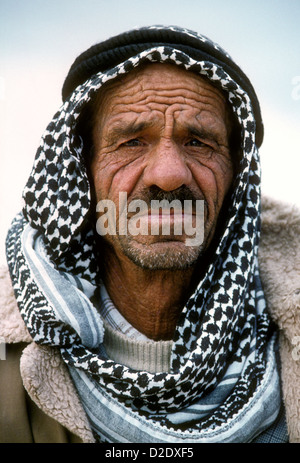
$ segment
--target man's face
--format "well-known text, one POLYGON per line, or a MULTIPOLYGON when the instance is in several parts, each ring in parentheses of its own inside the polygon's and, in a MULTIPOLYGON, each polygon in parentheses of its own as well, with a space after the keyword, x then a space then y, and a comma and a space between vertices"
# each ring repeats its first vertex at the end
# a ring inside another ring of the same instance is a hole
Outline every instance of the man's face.
MULTIPOLYGON (((201 254, 208 246, 214 234, 219 213, 225 196, 231 184, 233 175, 232 161, 229 149, 229 119, 225 99, 221 92, 202 78, 172 65, 164 64, 152 64, 128 74, 120 80, 112 83, 102 90, 93 129, 94 156, 91 165, 91 172, 97 202, 106 199, 113 201, 117 209, 117 231, 119 212, 119 192, 126 193, 128 204, 135 199, 145 200, 147 204, 158 195, 158 199, 183 199, 204 200, 204 240, 201 245, 187 246, 187 233, 176 234, 172 228, 169 235, 157 234, 136 235, 126 234, 106 235, 103 239, 109 242, 118 259, 128 258, 136 264, 146 269, 183 269, 194 265, 201 254)), ((163 221, 162 217, 154 217, 148 210, 147 219, 149 225, 156 220, 163 221)), ((171 219, 185 221, 183 213, 171 219)), ((196 220, 194 208, 191 218, 194 225, 196 220)), ((126 220, 130 220, 132 214, 128 213, 126 220)))

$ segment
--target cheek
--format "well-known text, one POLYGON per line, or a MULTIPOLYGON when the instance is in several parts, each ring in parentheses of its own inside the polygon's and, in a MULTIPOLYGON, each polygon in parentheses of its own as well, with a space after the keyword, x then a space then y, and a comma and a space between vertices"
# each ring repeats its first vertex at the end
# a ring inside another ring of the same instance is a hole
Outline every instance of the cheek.
POLYGON ((200 163, 194 163, 190 168, 193 174, 195 181, 205 197, 208 204, 212 204, 219 209, 223 202, 224 198, 228 191, 232 182, 233 174, 231 163, 227 163, 210 161, 200 163))
POLYGON ((128 160, 119 160, 115 161, 111 159, 106 162, 98 156, 91 165, 91 175, 97 199, 110 199, 114 201, 118 200, 119 192, 126 192, 128 197, 134 189, 141 178, 144 167, 142 164, 142 160, 137 160, 128 162, 128 160))

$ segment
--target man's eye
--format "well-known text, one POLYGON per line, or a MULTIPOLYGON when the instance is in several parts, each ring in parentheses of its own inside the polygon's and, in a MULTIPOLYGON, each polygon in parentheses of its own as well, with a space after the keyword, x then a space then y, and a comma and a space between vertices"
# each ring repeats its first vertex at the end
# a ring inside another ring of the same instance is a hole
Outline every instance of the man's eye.
POLYGON ((206 147, 207 145, 198 139, 194 138, 190 140, 186 143, 186 146, 197 147, 206 147))
POLYGON ((134 147, 141 146, 141 141, 139 139, 135 138, 136 139, 131 139, 123 143, 122 142, 122 146, 129 147, 134 147))

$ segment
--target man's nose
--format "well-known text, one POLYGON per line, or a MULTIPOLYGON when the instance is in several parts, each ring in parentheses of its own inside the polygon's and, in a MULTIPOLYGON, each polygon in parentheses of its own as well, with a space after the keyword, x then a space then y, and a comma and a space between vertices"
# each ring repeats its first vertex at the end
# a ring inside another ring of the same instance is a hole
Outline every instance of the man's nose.
POLYGON ((144 171, 143 179, 146 187, 149 187, 154 185, 165 191, 172 191, 184 185, 189 185, 192 179, 192 175, 190 170, 186 163, 185 156, 181 153, 179 148, 174 141, 169 140, 161 142, 150 154, 147 165, 144 171))

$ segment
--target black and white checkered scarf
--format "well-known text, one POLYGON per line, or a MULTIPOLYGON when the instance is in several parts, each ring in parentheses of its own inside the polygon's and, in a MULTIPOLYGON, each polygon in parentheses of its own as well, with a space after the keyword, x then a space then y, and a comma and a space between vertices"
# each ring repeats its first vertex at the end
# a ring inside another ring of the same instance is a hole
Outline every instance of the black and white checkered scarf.
MULTIPOLYGON (((68 366, 98 442, 249 442, 271 425, 276 418, 280 407, 279 381, 275 358, 275 341, 260 282, 257 258, 260 222, 260 164, 255 138, 255 119, 249 94, 222 67, 208 59, 198 61, 176 47, 160 44, 139 52, 108 70, 94 74, 71 93, 46 129, 37 152, 32 172, 25 189, 23 211, 14 220, 7 236, 7 258, 20 311, 35 343, 59 347, 62 357, 68 366), (206 273, 184 308, 175 333, 171 358, 170 372, 151 374, 145 371, 137 371, 108 359, 103 344, 103 324, 94 303, 101 260, 96 259, 94 226, 90 217, 90 192, 83 152, 83 142, 77 129, 79 119, 85 107, 104 83, 131 70, 145 62, 173 63, 208 78, 225 93, 241 128, 242 140, 241 155, 221 237, 206 273)), ((212 43, 206 38, 188 31, 180 31, 201 43, 212 43)), ((224 53, 217 45, 212 44, 219 53, 224 53)))

